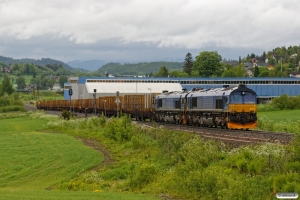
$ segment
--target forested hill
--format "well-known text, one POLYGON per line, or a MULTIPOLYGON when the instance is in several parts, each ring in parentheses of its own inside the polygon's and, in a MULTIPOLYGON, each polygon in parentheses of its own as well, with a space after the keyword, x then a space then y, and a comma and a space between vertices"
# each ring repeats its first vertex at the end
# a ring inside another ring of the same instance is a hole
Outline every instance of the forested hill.
POLYGON ((40 60, 33 59, 27 58, 19 59, 15 59, 8 57, 0 56, 0 62, 1 62, 7 65, 13 65, 11 64, 21 63, 25 64, 28 63, 40 66, 51 65, 55 64, 60 65, 65 69, 70 71, 74 71, 75 69, 71 67, 67 64, 61 61, 56 60, 49 58, 43 58, 40 60))
POLYGON ((184 62, 144 62, 140 63, 132 64, 109 63, 104 65, 97 71, 102 74, 106 72, 115 76, 130 75, 144 75, 148 74, 153 73, 153 74, 159 71, 162 66, 165 66, 168 70, 169 71, 178 70, 182 71, 183 63, 184 62))

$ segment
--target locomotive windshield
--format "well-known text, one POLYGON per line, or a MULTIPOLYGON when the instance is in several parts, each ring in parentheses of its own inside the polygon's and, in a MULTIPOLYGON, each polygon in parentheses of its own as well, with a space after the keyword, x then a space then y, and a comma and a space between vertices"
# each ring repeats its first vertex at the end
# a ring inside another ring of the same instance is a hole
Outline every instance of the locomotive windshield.
POLYGON ((256 102, 256 95, 254 93, 248 92, 236 92, 230 95, 230 103, 237 104, 255 104, 256 102))

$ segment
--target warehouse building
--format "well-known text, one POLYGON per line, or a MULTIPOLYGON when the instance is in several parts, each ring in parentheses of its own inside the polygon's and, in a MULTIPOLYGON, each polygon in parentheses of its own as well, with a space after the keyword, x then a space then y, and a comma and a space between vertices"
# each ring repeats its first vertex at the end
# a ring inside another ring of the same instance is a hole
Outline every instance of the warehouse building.
POLYGON ((116 95, 116 91, 120 91, 120 95, 133 94, 162 93, 163 90, 172 91, 180 91, 184 89, 190 90, 194 88, 201 88, 205 89, 214 88, 222 88, 224 85, 235 86, 241 83, 247 85, 247 87, 253 90, 257 93, 259 103, 264 103, 269 101, 273 98, 285 94, 289 96, 296 96, 300 95, 300 78, 278 78, 274 77, 270 78, 170 78, 166 77, 156 78, 147 78, 112 77, 114 78, 106 77, 93 78, 79 77, 70 77, 69 83, 65 83, 64 92, 64 99, 69 99, 68 89, 72 88, 73 92, 72 99, 85 98, 92 98, 96 88, 96 96, 109 96, 116 95))
POLYGON ((121 79, 99 78, 94 78, 74 77, 70 77, 69 82, 64 84, 64 99, 70 100, 69 89, 72 89, 72 94, 71 99, 85 99, 104 96, 112 96, 116 95, 117 90, 120 95, 133 94, 141 94, 162 93, 162 91, 181 91, 182 87, 178 81, 166 81, 162 82, 157 80, 153 80, 147 79, 143 80, 139 79, 121 79))

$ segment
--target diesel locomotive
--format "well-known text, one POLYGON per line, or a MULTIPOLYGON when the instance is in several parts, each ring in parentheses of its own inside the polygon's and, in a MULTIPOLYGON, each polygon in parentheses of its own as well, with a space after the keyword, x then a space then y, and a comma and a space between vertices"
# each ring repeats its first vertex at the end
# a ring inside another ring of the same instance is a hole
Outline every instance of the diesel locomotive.
POLYGON ((155 108, 155 114, 154 119, 159 122, 190 125, 201 126, 211 126, 223 128, 238 129, 245 129, 256 128, 257 97, 255 92, 244 85, 240 84, 239 86, 233 87, 226 86, 222 88, 205 89, 195 88, 191 91, 169 92, 166 91, 156 97, 155 108))
POLYGON ((162 94, 144 94, 126 95, 117 97, 113 96, 100 97, 96 99, 77 99, 72 101, 66 100, 44 101, 38 101, 36 105, 38 109, 53 110, 73 110, 73 112, 85 112, 98 114, 105 113, 105 116, 118 116, 119 113, 128 114, 137 120, 144 120, 149 119, 161 123, 167 123, 187 125, 202 126, 236 129, 251 129, 256 128, 257 114, 257 97, 255 92, 241 84, 233 87, 225 86, 221 88, 203 89, 199 88, 195 88, 189 91, 186 90, 169 92, 164 90, 162 94))

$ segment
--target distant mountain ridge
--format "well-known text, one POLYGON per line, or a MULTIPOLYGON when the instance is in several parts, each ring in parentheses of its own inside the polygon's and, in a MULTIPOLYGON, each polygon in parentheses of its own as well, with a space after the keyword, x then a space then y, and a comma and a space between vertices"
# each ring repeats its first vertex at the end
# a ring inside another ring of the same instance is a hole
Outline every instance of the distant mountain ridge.
POLYGON ((183 62, 167 62, 161 61, 163 62, 143 62, 130 64, 130 63, 121 64, 119 63, 110 63, 106 64, 97 71, 98 72, 102 74, 106 74, 104 73, 106 72, 115 76, 119 76, 136 75, 136 76, 140 75, 144 75, 148 74, 153 73, 153 74, 159 71, 162 66, 164 66, 168 69, 169 73, 171 71, 178 70, 182 71, 182 68, 184 64, 183 62))
POLYGON ((72 67, 76 68, 80 68, 90 71, 96 71, 108 62, 101 60, 73 60, 75 61, 70 61, 66 63, 72 67))
POLYGON ((0 62, 1 62, 7 65, 10 65, 18 63, 23 63, 23 64, 27 63, 31 63, 35 65, 44 66, 48 64, 56 64, 60 65, 65 69, 71 71, 79 70, 81 69, 76 69, 61 61, 52 59, 50 58, 43 58, 39 60, 27 58, 18 59, 14 59, 9 57, 0 56, 0 62))

